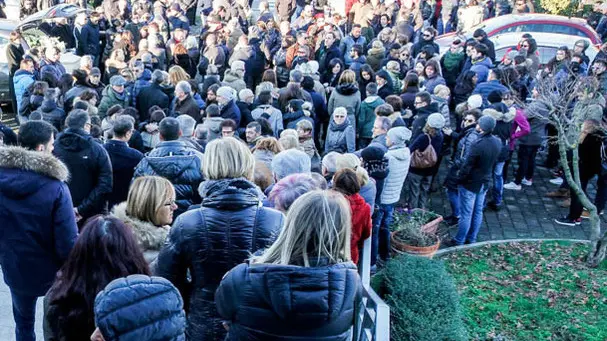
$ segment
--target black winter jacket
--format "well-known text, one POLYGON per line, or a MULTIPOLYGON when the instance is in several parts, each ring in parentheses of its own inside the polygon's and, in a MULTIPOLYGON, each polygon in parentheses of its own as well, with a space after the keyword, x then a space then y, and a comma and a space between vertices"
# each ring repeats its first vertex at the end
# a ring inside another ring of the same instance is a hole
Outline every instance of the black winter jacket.
POLYGON ((215 292, 223 276, 233 267, 248 258, 250 254, 268 247, 275 241, 283 224, 283 215, 277 211, 260 206, 264 195, 254 184, 243 178, 217 180, 204 182, 200 187, 200 194, 203 198, 201 207, 184 213, 175 220, 167 241, 158 257, 157 274, 170 280, 180 291, 189 310, 187 332, 189 340, 222 340, 226 332, 216 311, 214 300, 215 292))
POLYGON ((201 168, 202 164, 203 154, 191 148, 187 147, 183 141, 164 141, 159 144, 140 161, 135 170, 134 175, 134 179, 141 176, 154 175, 164 177, 170 181, 174 186, 176 193, 176 203, 179 207, 175 212, 174 217, 186 211, 188 207, 200 201, 200 198, 196 190, 203 178, 201 168))
POLYGON ((151 85, 142 89, 137 96, 137 107, 140 117, 141 122, 149 120, 149 110, 152 106, 157 105, 166 112, 168 112, 169 104, 169 96, 165 93, 163 88, 157 84, 151 84, 151 85))
POLYGON ((52 100, 50 101, 44 100, 38 110, 43 116, 43 120, 51 124, 59 131, 63 130, 64 123, 66 116, 64 109, 59 108, 56 102, 52 100))
POLYGON ((463 164, 459 173, 459 184, 469 191, 479 193, 484 184, 486 190, 492 178, 493 168, 498 159, 501 148, 501 140, 490 133, 483 133, 472 145, 470 151, 463 164))
POLYGON ((69 128, 58 136, 55 142, 53 154, 66 164, 70 171, 71 177, 68 183, 73 202, 73 206, 78 208, 78 212, 85 219, 94 215, 107 212, 107 197, 112 191, 112 169, 109 156, 103 146, 95 141, 85 130, 69 128))
POLYGON ((108 197, 110 209, 114 205, 126 200, 127 199, 129 187, 136 167, 143 157, 143 154, 135 149, 130 147, 127 143, 115 140, 110 140, 104 144, 104 147, 108 153, 112 164, 114 189, 108 197))
POLYGON ((218 312, 230 325, 227 341, 256 340, 272 341, 285 340, 322 340, 326 341, 349 340, 355 312, 362 295, 362 286, 354 263, 339 263, 332 265, 322 265, 311 267, 288 265, 260 264, 241 264, 230 271, 222 281, 215 296, 218 312))

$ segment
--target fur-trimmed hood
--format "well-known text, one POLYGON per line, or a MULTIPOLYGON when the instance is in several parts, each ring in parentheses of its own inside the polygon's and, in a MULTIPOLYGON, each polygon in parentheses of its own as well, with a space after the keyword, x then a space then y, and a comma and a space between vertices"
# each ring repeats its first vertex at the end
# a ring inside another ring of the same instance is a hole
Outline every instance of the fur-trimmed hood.
POLYGON ((483 110, 482 114, 491 116, 497 121, 512 122, 514 118, 516 115, 516 110, 513 106, 512 108, 509 108, 508 112, 504 113, 498 111, 492 108, 488 108, 483 110))
POLYGON ((21 147, 0 147, 0 168, 4 168, 19 169, 27 171, 31 171, 64 182, 69 179, 69 171, 66 165, 50 153, 32 151, 21 147))
POLYGON ((160 250, 164 243, 169 233, 170 226, 155 226, 153 223, 140 220, 130 216, 126 212, 127 203, 123 202, 113 207, 111 214, 113 216, 130 226, 142 251, 155 250, 160 250))

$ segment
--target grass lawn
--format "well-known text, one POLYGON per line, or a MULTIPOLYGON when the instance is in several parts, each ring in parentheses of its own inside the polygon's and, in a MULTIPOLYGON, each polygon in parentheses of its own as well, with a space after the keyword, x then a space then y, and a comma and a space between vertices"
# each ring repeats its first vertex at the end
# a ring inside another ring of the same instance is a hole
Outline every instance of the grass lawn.
POLYGON ((587 245, 558 241, 536 243, 515 243, 487 246, 446 255, 440 258, 445 261, 448 271, 454 276, 464 311, 465 321, 471 340, 589 340, 603 341, 607 340, 607 260, 597 270, 586 267, 582 259, 587 249, 587 245))

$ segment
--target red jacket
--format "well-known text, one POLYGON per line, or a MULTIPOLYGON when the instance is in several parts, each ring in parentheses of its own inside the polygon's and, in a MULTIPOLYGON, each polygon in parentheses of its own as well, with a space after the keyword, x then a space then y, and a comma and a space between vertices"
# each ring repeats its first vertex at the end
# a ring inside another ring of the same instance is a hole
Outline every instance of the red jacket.
POLYGON ((352 222, 351 245, 351 257, 353 262, 357 265, 359 258, 359 246, 362 247, 363 241, 371 235, 372 224, 371 217, 371 208, 358 193, 347 197, 348 201, 349 201, 352 213, 352 222))

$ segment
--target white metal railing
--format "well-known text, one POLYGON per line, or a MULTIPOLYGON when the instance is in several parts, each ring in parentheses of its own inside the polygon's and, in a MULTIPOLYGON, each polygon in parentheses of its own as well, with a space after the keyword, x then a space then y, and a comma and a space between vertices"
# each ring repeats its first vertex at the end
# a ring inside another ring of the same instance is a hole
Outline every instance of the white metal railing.
POLYGON ((354 334, 353 340, 358 341, 390 341, 390 314, 389 307, 377 294, 370 286, 371 236, 364 241, 359 267, 359 273, 361 277, 363 285, 363 298, 355 317, 354 334))

